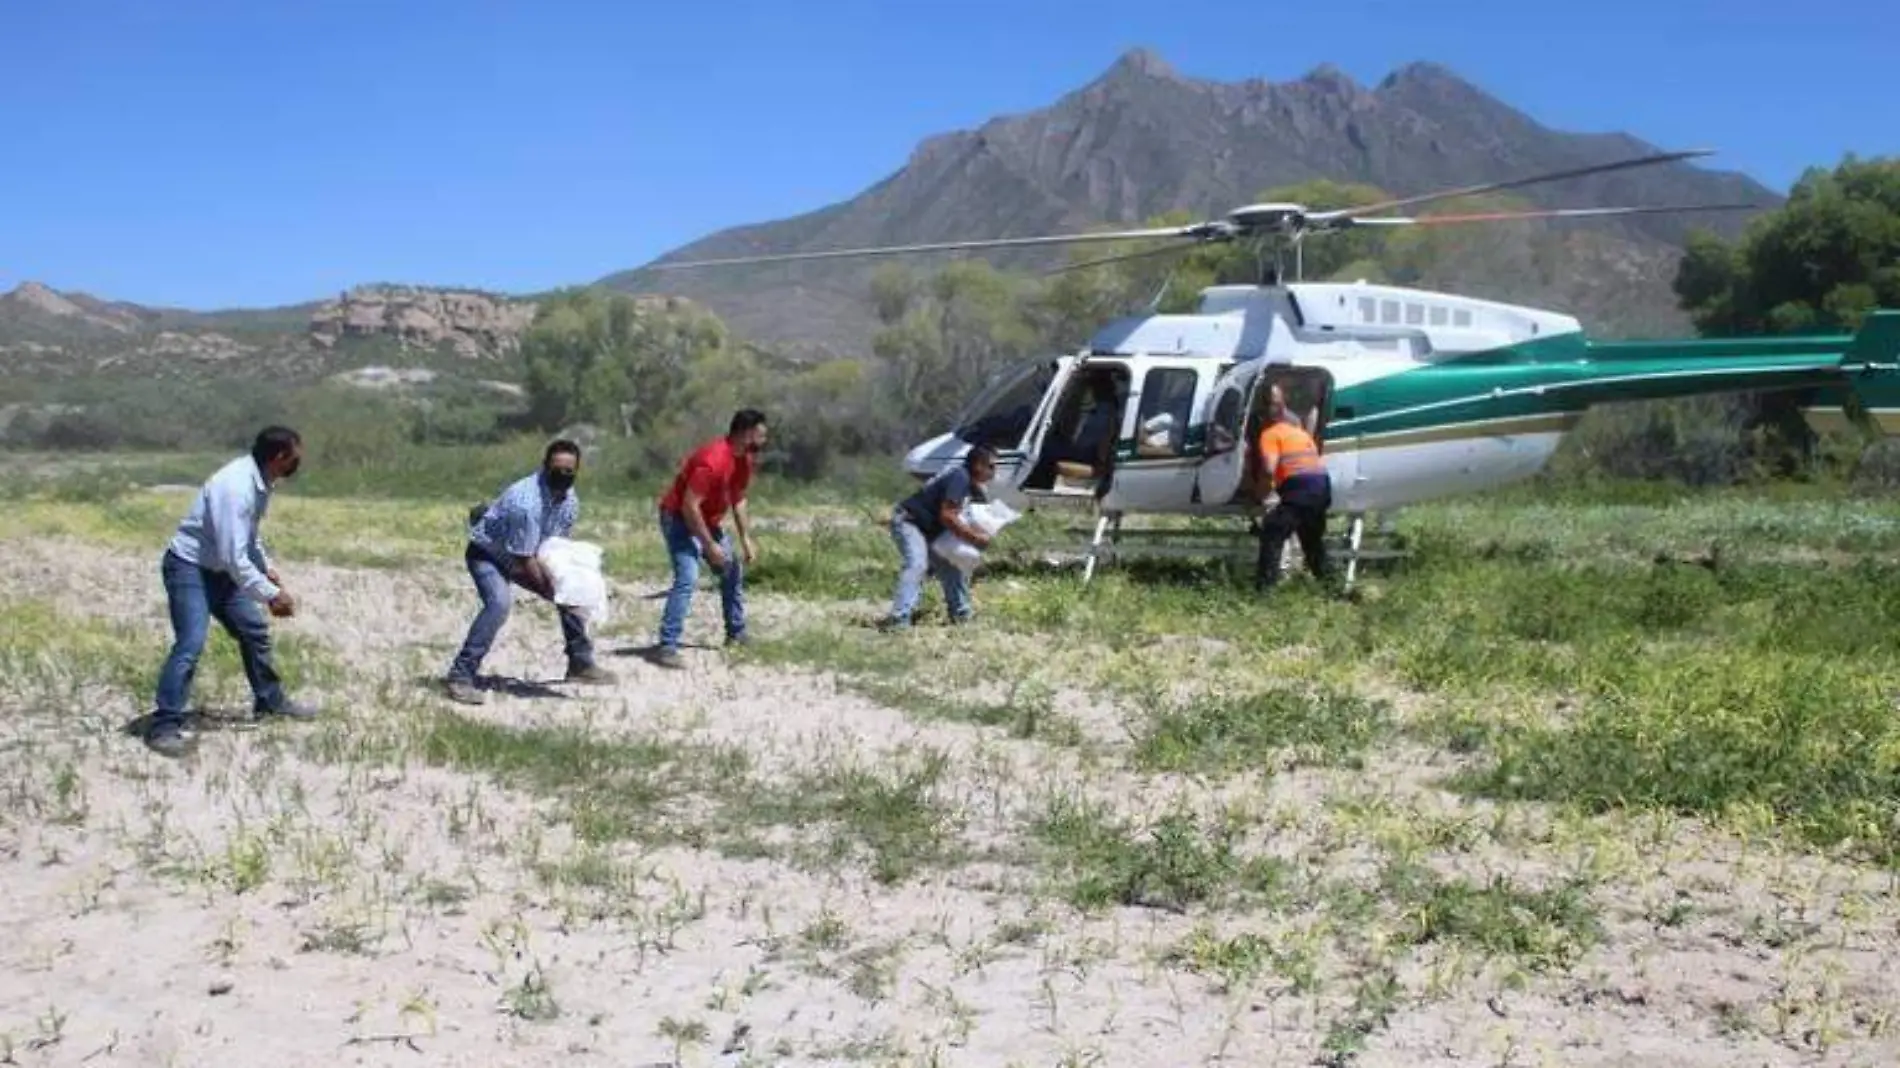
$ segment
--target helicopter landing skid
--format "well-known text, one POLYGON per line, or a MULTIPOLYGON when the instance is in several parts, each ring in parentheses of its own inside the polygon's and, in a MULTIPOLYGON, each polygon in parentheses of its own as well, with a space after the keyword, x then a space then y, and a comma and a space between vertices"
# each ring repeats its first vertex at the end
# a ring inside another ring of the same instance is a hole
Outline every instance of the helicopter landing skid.
MULTIPOLYGON (((1238 561, 1256 561, 1258 550, 1258 520, 1250 520, 1244 528, 1215 530, 1137 528, 1124 529, 1120 512, 1106 512, 1099 514, 1092 530, 1070 528, 1069 535, 1086 535, 1090 538, 1082 554, 1084 587, 1090 583, 1100 564, 1135 558, 1195 558, 1222 557, 1238 561)), ((1329 552, 1345 564, 1343 592, 1350 593, 1357 583, 1361 564, 1409 557, 1411 552, 1397 546, 1397 533, 1383 522, 1368 531, 1365 513, 1350 513, 1345 531, 1327 534, 1329 552)), ((1290 573, 1299 563, 1297 539, 1288 539, 1282 567, 1290 573)))

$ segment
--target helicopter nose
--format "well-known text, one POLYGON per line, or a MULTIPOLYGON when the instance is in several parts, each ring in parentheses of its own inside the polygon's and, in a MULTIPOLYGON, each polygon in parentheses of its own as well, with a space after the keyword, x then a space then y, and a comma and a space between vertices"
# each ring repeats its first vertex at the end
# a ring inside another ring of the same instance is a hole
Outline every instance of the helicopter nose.
POLYGON ((956 453, 961 451, 953 434, 944 434, 914 446, 905 456, 904 465, 907 473, 920 480, 926 480, 937 472, 944 463, 953 458, 956 453))

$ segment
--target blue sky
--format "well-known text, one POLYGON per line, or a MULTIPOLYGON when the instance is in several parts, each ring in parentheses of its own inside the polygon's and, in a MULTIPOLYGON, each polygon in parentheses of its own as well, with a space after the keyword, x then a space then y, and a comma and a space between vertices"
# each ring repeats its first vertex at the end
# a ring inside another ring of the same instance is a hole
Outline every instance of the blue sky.
POLYGON ((1368 85, 1411 59, 1439 61, 1550 126, 1576 130, 1623 129, 1666 147, 1716 147, 1710 165, 1743 171, 1783 191, 1806 165, 1900 151, 1890 75, 1900 10, 1893 0, 1645 0, 1563 3, 1371 0, 1306 4, 1132 0, 776 3, 486 2, 479 0, 22 0, 0 8, 0 291, 28 279, 117 299, 198 308, 253 306, 321 298, 360 281, 400 281, 524 291, 591 280, 728 225, 782 217, 845 198, 898 168, 920 138, 1045 104, 1096 76, 1127 48, 1146 45, 1190 77, 1287 80, 1329 61, 1368 85))

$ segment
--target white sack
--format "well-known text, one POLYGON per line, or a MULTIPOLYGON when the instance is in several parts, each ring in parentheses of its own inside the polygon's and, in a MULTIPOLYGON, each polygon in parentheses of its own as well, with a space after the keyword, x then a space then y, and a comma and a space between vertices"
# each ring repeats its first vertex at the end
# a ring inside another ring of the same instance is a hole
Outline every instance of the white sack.
POLYGON ((554 589, 554 604, 569 608, 591 624, 604 623, 608 617, 608 598, 606 582, 601 569, 603 550, 595 544, 556 537, 547 539, 540 548, 538 557, 550 573, 554 589))
MULTIPOLYGON (((1019 518, 1019 514, 1001 500, 986 502, 967 502, 961 513, 962 521, 992 538, 1005 526, 1019 518)), ((933 542, 931 548, 935 554, 967 575, 974 571, 981 559, 982 551, 947 528, 933 542)))

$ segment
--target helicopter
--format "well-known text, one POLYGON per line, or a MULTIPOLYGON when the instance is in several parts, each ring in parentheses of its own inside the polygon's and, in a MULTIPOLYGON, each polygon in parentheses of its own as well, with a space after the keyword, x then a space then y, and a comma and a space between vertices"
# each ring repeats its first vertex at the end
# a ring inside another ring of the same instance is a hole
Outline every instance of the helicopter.
POLYGON ((1248 204, 1216 219, 1176 226, 655 263, 655 270, 1104 242, 1165 241, 1160 247, 1071 265, 1063 271, 1241 241, 1253 250, 1262 275, 1256 284, 1207 286, 1189 314, 1142 312, 1105 323, 1077 352, 1028 360, 997 375, 966 404, 947 430, 910 448, 902 464, 921 481, 981 443, 999 457, 989 494, 1020 511, 1081 507, 1097 517, 1083 578, 1088 581, 1107 540, 1112 553, 1125 515, 1258 516, 1267 500, 1255 447, 1275 385, 1291 415, 1314 436, 1333 482, 1333 515, 1346 517, 1346 584, 1354 581, 1369 516, 1388 529, 1393 513, 1407 505, 1504 486, 1537 475, 1588 409, 1601 404, 1742 391, 1803 390, 1802 413, 1815 428, 1844 420, 1874 430, 1900 434, 1900 310, 1874 311, 1857 334, 1609 341, 1590 340, 1577 318, 1559 312, 1395 285, 1303 280, 1303 241, 1357 227, 1445 226, 1525 220, 1752 209, 1748 204, 1563 208, 1415 216, 1387 214, 1439 201, 1708 155, 1710 150, 1667 152, 1321 212, 1291 203, 1248 204))

